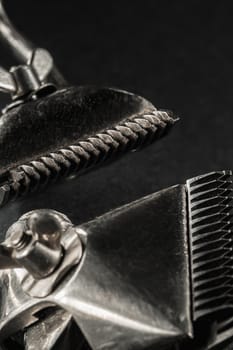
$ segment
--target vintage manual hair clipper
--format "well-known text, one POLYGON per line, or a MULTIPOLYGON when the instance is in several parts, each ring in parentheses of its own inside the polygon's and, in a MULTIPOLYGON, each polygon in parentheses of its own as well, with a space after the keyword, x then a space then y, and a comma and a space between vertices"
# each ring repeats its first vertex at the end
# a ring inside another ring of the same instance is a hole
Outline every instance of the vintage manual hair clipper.
POLYGON ((33 47, 16 31, 8 19, 0 1, 0 37, 21 63, 8 70, 0 67, 0 91, 10 94, 11 100, 0 116, 0 302, 0 349, 5 350, 9 349, 46 350, 54 349, 107 350, 182 350, 233 349, 233 306, 232 175, 231 171, 218 171, 188 180, 183 184, 170 187, 109 212, 89 222, 80 223, 75 203, 78 197, 76 185, 79 175, 114 160, 130 151, 138 150, 163 137, 177 120, 170 112, 158 110, 144 98, 124 91, 111 88, 81 87, 70 87, 54 64, 53 57, 44 49, 33 47))

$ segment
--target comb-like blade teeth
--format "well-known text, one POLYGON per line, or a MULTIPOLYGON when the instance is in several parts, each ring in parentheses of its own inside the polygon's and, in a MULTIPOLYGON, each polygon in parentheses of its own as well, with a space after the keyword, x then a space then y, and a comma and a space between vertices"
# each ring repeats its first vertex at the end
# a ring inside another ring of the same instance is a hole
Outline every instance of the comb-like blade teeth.
POLYGON ((204 208, 207 209, 215 205, 230 205, 232 202, 232 197, 226 196, 219 196, 219 195, 209 199, 209 198, 202 200, 196 201, 194 202, 193 200, 192 207, 193 213, 204 208))
POLYGON ((211 240, 219 239, 219 234, 221 233, 225 239, 225 237, 231 238, 231 232, 230 228, 229 230, 220 229, 222 230, 216 230, 205 233, 201 234, 203 235, 198 235, 193 237, 193 242, 197 244, 203 243, 205 242, 209 242, 211 240))
POLYGON ((212 216, 217 214, 221 214, 225 213, 228 214, 229 212, 229 207, 233 208, 232 207, 232 206, 228 204, 222 205, 224 204, 216 204, 211 206, 206 208, 206 207, 195 210, 194 210, 192 214, 193 220, 197 219, 198 220, 199 220, 200 214, 204 216, 202 217, 207 217, 212 216))
POLYGON ((233 213, 232 201, 233 197, 232 171, 221 171, 197 177, 187 181, 187 186, 189 210, 189 223, 190 235, 191 257, 193 309, 194 320, 207 316, 209 320, 213 316, 213 321, 222 322, 222 311, 232 309, 232 317, 233 315, 233 237, 232 233, 233 221, 232 217, 233 213))

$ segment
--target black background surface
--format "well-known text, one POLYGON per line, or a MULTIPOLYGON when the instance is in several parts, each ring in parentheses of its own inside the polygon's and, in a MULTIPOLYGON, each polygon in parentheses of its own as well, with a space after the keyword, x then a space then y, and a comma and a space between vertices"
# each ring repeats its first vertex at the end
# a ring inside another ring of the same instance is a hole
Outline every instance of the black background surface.
MULTIPOLYGON (((152 101, 156 107, 173 110, 181 119, 168 137, 139 153, 128 156, 113 165, 99 170, 80 179, 80 201, 84 218, 98 214, 104 211, 164 187, 185 181, 189 177, 214 170, 231 169, 233 164, 232 116, 233 112, 233 102, 232 97, 233 85, 232 2, 174 1, 122 1, 66 1, 62 0, 37 1, 23 0, 17 1, 9 0, 4 2, 9 15, 18 28, 39 46, 44 47, 52 52, 60 69, 71 83, 80 85, 89 84, 119 87, 138 93, 152 101)), ((9 65, 8 58, 1 54, 1 65, 9 65)))
MULTIPOLYGON (((231 169, 233 165, 233 138, 232 127, 233 101, 232 97, 233 85, 233 49, 232 40, 233 26, 232 22, 233 8, 231 1, 188 1, 122 0, 114 1, 36 0, 5 1, 8 12, 15 25, 40 47, 44 47, 53 53, 57 65, 71 83, 79 85, 89 84, 119 87, 140 94, 153 102, 156 107, 173 110, 181 119, 168 137, 139 153, 130 155, 112 165, 82 177, 77 185, 80 189, 80 197, 77 205, 80 209, 80 220, 86 220, 113 208, 170 185, 183 182, 190 177, 215 170, 231 169)), ((2 54, 0 64, 5 66, 10 65, 7 57, 2 54)))

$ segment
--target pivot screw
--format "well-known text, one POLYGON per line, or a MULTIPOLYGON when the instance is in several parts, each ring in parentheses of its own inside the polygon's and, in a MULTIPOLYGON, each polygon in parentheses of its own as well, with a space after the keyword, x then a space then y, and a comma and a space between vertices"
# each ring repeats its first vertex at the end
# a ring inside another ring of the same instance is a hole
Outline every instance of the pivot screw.
POLYGON ((42 279, 52 274, 62 261, 63 255, 63 248, 61 242, 61 235, 72 225, 67 217, 53 210, 37 210, 28 213, 20 218, 17 222, 12 225, 7 232, 6 236, 6 240, 4 244, 11 252, 12 258, 17 261, 18 264, 23 267, 36 279, 42 279))

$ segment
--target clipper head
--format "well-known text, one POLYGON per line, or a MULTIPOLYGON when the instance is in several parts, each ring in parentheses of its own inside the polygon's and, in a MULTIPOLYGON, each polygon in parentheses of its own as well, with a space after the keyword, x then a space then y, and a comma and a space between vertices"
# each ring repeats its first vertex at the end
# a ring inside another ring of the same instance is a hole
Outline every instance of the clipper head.
POLYGON ((203 330, 206 329, 205 336, 207 337, 208 349, 212 349, 217 345, 226 341, 233 336, 233 239, 232 228, 233 224, 232 217, 232 171, 221 171, 197 177, 187 181, 188 206, 189 210, 189 224, 190 240, 192 301, 193 308, 192 311, 196 332, 203 335, 203 330))
MULTIPOLYGON (((36 281, 31 286, 30 267, 22 281, 22 273, 12 265, 12 269, 3 270, 0 280, 2 293, 1 298, 2 308, 0 314, 0 339, 10 338, 19 331, 25 332, 26 345, 33 344, 38 330, 42 332, 45 324, 50 322, 51 314, 40 322, 37 318, 51 304, 66 311, 80 330, 79 337, 86 344, 80 349, 87 349, 136 350, 162 349, 167 350, 227 350, 232 348, 233 340, 233 292, 232 255, 233 250, 232 235, 232 173, 228 171, 219 171, 190 179, 184 184, 171 187, 145 197, 77 226, 77 232, 82 232, 83 247, 80 265, 57 284, 46 292, 38 287, 44 284, 47 279, 36 281), (13 304, 11 290, 15 291, 13 298, 18 302, 13 304)), ((26 197, 20 201, 11 203, 6 207, 0 220, 0 229, 11 226, 15 220, 15 209, 18 216, 39 206, 43 208, 48 201, 45 194, 32 202, 26 197)), ((43 338, 36 337, 38 347, 44 350, 43 338)), ((76 218, 75 208, 73 208, 72 218, 76 218)), ((67 212, 66 202, 62 211, 67 212)), ((30 217, 30 213, 23 217, 30 217)))

